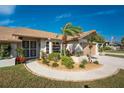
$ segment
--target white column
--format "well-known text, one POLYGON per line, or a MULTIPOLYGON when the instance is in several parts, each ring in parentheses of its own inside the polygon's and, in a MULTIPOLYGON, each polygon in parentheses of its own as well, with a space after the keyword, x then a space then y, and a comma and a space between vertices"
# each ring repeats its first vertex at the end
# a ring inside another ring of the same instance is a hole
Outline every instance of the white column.
POLYGON ((62 53, 62 51, 63 47, 62 42, 60 42, 60 53, 62 53))
POLYGON ((40 40, 40 52, 39 50, 40 54, 40 59, 42 55, 42 51, 45 52, 46 52, 46 41, 44 40, 40 40))
POLYGON ((98 43, 96 43, 96 55, 98 55, 99 54, 98 49, 98 43))
POLYGON ((49 40, 49 54, 53 53, 52 52, 52 42, 53 41, 49 40))
POLYGON ((16 57, 17 55, 16 49, 17 47, 17 43, 11 43, 11 57, 16 57))

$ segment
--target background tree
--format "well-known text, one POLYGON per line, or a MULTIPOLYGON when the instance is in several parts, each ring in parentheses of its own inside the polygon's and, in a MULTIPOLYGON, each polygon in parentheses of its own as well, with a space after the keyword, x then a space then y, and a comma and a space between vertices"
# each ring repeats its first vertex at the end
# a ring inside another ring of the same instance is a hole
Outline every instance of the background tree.
POLYGON ((121 42, 124 46, 124 37, 122 37, 121 42))
POLYGON ((93 42, 100 43, 104 43, 105 41, 105 40, 100 34, 97 34, 93 35, 88 38, 89 48, 90 49, 89 62, 93 61, 91 60, 91 56, 92 52, 91 51, 93 47, 93 42))
POLYGON ((81 34, 82 28, 78 26, 73 26, 72 23, 68 22, 70 23, 66 23, 64 27, 61 29, 63 34, 63 38, 62 36, 64 50, 62 51, 64 51, 64 55, 66 55, 66 51, 67 41, 67 36, 71 36, 78 35, 80 32, 81 34))
POLYGON ((96 35, 92 35, 89 39, 88 41, 93 42, 100 43, 104 43, 105 41, 105 39, 99 34, 94 34, 96 35))

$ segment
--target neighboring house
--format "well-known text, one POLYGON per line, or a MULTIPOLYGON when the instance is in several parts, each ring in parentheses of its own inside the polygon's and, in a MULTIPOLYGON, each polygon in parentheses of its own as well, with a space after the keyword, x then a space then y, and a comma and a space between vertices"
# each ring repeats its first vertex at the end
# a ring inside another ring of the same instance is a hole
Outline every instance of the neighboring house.
MULTIPOLYGON (((41 54, 42 56, 41 51, 43 51, 49 54, 49 53, 56 52, 62 52, 62 35, 58 35, 54 33, 43 31, 36 30, 25 28, 16 28, 0 27, 0 48, 3 45, 9 46, 10 51, 9 49, 10 55, 12 57, 17 57, 16 48, 22 48, 24 49, 24 53, 25 57, 30 58, 36 58, 40 56, 41 54)), ((88 48, 88 43, 87 39, 92 35, 96 34, 96 31, 94 30, 86 32, 84 32, 80 33, 80 35, 72 37, 70 36, 67 37, 67 49, 75 50, 80 49, 82 52, 83 50, 84 55, 86 55, 90 53, 89 46, 88 48)), ((92 50, 91 50, 92 55, 96 55, 98 52, 97 46, 98 45, 94 44, 92 50)))
POLYGON ((105 46, 109 47, 113 50, 122 50, 123 49, 123 45, 121 43, 117 42, 113 42, 105 41, 107 42, 103 43, 103 46, 105 46))

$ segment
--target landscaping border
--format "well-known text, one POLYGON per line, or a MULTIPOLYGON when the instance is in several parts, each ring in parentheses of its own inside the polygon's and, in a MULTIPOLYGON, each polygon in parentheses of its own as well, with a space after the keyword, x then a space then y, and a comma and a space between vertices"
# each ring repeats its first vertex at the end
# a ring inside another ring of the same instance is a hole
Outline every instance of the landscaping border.
MULTIPOLYGON (((89 80, 63 80, 51 77, 47 76, 49 77, 41 75, 36 73, 37 72, 33 72, 26 64, 28 63, 25 63, 24 65, 27 70, 31 73, 37 76, 43 77, 51 80, 62 81, 68 81, 75 82, 88 81, 92 81, 97 80, 104 79, 108 77, 110 77, 117 74, 120 70, 121 69, 118 69, 113 73, 108 76, 103 77, 89 80)), ((52 69, 51 68, 51 70, 52 70, 52 69)))

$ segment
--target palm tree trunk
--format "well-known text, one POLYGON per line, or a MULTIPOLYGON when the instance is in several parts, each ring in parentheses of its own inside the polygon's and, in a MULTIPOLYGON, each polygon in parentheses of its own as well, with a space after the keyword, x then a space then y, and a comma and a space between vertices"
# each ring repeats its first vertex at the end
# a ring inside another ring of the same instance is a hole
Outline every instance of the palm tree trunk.
POLYGON ((67 42, 67 36, 65 34, 63 37, 63 48, 64 56, 66 56, 66 47, 67 45, 66 40, 67 42))
POLYGON ((66 45, 64 43, 64 56, 66 56, 66 45))

